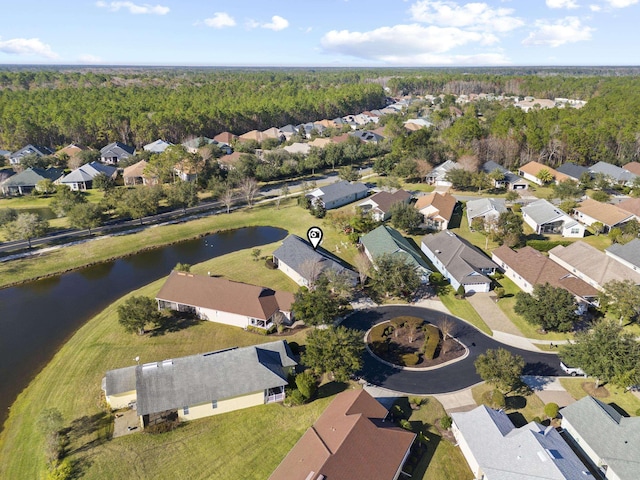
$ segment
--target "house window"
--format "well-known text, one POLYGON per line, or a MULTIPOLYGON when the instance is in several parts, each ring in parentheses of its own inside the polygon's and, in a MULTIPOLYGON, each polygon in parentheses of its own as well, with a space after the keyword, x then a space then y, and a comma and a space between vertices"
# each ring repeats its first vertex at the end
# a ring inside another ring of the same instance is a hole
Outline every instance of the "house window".
POLYGON ((571 230, 571 234, 578 234, 579 232, 579 228, 572 228, 571 230))
POLYGON ((190 407, 187 406, 183 407, 183 413, 184 415, 188 415, 189 413, 189 408, 190 407))
POLYGON ((212 409, 217 409, 218 407, 217 400, 213 400, 212 403, 212 409))

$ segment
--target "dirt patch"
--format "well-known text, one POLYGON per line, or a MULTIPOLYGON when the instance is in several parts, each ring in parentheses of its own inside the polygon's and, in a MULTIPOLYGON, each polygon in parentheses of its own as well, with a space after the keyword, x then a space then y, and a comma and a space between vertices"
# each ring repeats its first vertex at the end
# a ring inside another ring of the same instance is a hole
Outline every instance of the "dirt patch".
POLYGON ((595 382, 583 382, 581 385, 584 391, 591 396, 598 398, 605 398, 610 396, 609 391, 603 386, 595 387, 595 382))

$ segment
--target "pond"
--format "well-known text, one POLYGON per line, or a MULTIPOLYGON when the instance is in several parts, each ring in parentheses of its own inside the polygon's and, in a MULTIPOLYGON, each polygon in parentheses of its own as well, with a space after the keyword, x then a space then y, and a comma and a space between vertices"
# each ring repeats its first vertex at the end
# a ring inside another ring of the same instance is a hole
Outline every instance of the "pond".
POLYGON ((288 234, 285 230, 272 227, 248 227, 236 230, 218 233, 197 239, 143 252, 139 254, 54 277, 0 290, 0 379, 0 426, 4 423, 10 406, 21 391, 73 333, 89 319, 121 296, 167 275, 178 262, 193 264, 236 251, 282 240, 288 234))

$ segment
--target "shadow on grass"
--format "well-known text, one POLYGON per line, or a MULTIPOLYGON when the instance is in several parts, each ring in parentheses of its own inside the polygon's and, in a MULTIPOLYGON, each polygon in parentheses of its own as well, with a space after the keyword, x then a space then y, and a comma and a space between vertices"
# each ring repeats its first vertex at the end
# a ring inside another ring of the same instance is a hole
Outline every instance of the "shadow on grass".
POLYGON ((326 398, 337 394, 347 389, 348 384, 343 382, 332 381, 318 387, 316 398, 326 398))
MULTIPOLYGON (((420 443, 418 439, 415 439, 419 446, 415 446, 417 455, 420 455, 419 460, 413 469, 412 478, 423 478, 433 458, 437 448, 442 439, 439 435, 429 431, 426 431, 427 427, 422 428, 424 436, 427 441, 424 443, 420 443)), ((412 450, 412 455, 410 458, 414 456, 413 447, 412 450)))
POLYGON ((179 312, 171 312, 171 314, 167 316, 163 316, 155 328, 150 331, 150 336, 153 337, 165 335, 167 333, 177 332, 188 328, 202 322, 191 314, 179 312))

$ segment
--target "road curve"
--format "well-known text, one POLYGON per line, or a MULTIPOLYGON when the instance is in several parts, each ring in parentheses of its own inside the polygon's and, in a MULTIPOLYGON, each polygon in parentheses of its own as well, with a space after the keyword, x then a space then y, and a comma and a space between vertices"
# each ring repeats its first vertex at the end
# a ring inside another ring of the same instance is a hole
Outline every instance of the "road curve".
POLYGON ((373 325, 400 316, 417 316, 437 325, 446 317, 455 323, 454 336, 469 348, 469 355, 464 359, 434 370, 422 371, 399 370, 385 365, 377 360, 370 353, 365 353, 363 367, 361 374, 364 379, 373 384, 395 391, 411 394, 437 394, 457 391, 471 386, 481 381, 473 364, 477 357, 488 349, 503 348, 523 357, 526 363, 523 375, 563 376, 557 355, 527 351, 501 343, 489 337, 471 325, 457 318, 432 309, 413 306, 384 306, 355 312, 341 324, 347 327, 365 332, 373 325))

